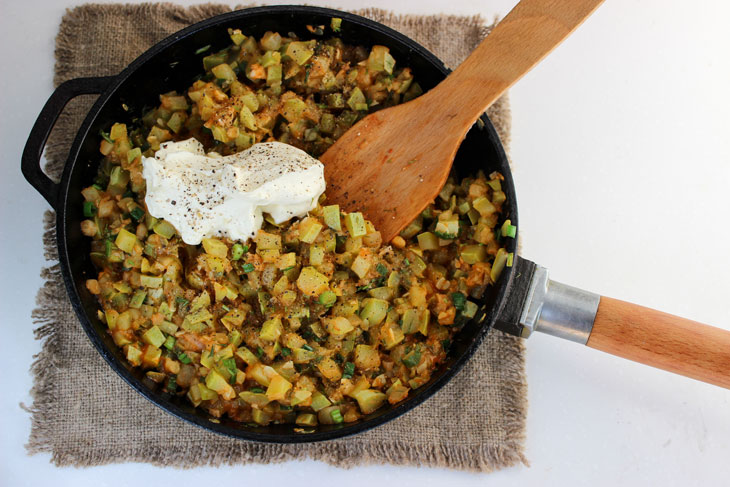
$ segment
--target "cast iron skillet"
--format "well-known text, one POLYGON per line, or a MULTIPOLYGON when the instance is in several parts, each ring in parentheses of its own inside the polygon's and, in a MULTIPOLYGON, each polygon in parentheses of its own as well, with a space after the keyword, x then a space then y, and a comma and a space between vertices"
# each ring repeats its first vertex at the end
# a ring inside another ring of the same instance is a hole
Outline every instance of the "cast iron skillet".
MULTIPOLYGON (((520 311, 510 303, 511 283, 521 260, 515 258, 515 266, 504 270, 496 286, 490 287, 476 316, 457 333, 446 361, 434 374, 430 382, 415 391, 404 402, 377 411, 352 424, 320 425, 314 433, 305 434, 295 433, 292 425, 251 426, 221 418, 219 422, 211 422, 209 414, 188 404, 187 399, 171 395, 145 378, 141 370, 131 368, 97 316, 98 303, 85 287, 85 280, 98 275, 90 260, 90 240, 80 233, 80 223, 83 219, 81 190, 92 183, 101 157, 99 153, 99 130, 108 130, 113 122, 130 122, 146 106, 156 106, 159 94, 175 89, 183 92, 202 70, 202 55, 193 54, 201 47, 210 44, 212 52, 230 44, 227 28, 239 28, 247 35, 262 36, 266 31, 293 32, 303 39, 312 37, 305 25, 329 25, 332 17, 343 18, 342 29, 338 36, 347 44, 369 47, 376 44, 388 46, 400 66, 410 66, 419 84, 427 91, 445 78, 449 71, 433 54, 409 38, 381 24, 349 13, 323 8, 296 6, 275 6, 253 8, 224 14, 193 25, 172 35, 145 52, 117 76, 73 79, 61 84, 46 103, 30 134, 22 158, 22 173, 57 212, 57 241, 62 272, 69 297, 82 326, 93 344, 110 366, 134 389, 170 414, 214 432, 248 440, 282 443, 312 442, 337 438, 361 432, 382 424, 417 406, 445 385, 473 354, 477 346, 493 325, 519 335, 519 327, 514 315, 520 311), (100 94, 75 137, 59 185, 52 182, 40 168, 41 155, 54 123, 69 100, 81 94, 100 94)), ((503 189, 507 196, 503 216, 519 227, 513 180, 503 147, 491 122, 485 114, 468 134, 454 161, 454 169, 461 176, 471 174, 482 168, 487 174, 496 170, 504 176, 503 189)), ((516 239, 506 239, 507 251, 516 253, 516 239)))

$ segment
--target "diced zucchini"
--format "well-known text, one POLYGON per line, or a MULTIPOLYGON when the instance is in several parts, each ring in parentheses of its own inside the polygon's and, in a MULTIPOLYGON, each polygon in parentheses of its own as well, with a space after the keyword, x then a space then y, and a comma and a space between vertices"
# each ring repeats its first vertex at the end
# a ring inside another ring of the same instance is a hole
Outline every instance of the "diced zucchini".
POLYGON ((322 207, 323 215, 323 219, 326 225, 330 228, 336 231, 341 231, 341 227, 340 210, 339 205, 331 205, 322 207))
POLYGON ((369 345, 359 344, 354 348, 354 362, 356 367, 361 370, 368 370, 380 367, 380 357, 378 351, 373 347, 369 345))
POLYGON ((367 233, 364 219, 362 213, 358 212, 351 212, 345 217, 345 221, 346 227, 351 237, 355 238, 364 236, 367 233))
POLYGON ((208 373, 205 380, 205 386, 221 395, 225 399, 231 400, 236 396, 235 391, 222 375, 212 368, 208 373))
POLYGON ((120 249, 129 254, 133 253, 134 248, 137 243, 137 239, 135 235, 123 228, 119 230, 119 232, 115 240, 115 245, 120 249))
POLYGON ((332 335, 337 338, 341 338, 342 337, 354 329, 353 325, 351 323, 347 318, 340 316, 335 317, 323 318, 323 322, 328 332, 332 335))
POLYGON ((300 241, 307 243, 312 243, 316 239, 323 227, 323 226, 316 218, 312 217, 305 217, 301 222, 299 228, 299 237, 300 241))
POLYGON ((174 227, 168 222, 164 220, 159 220, 155 226, 153 227, 153 231, 157 234, 167 239, 172 238, 176 232, 174 227))
POLYGON ((311 408, 316 412, 322 409, 331 405, 331 403, 328 398, 321 393, 316 390, 312 395, 312 401, 311 408))
POLYGON ((154 276, 140 275, 140 281, 143 286, 149 288, 160 288, 163 282, 163 278, 158 276, 154 276))
POLYGON ((486 217, 490 216, 497 211, 495 206, 485 197, 481 197, 474 200, 472 204, 473 208, 479 212, 481 216, 486 217))
POLYGON ((353 111, 366 111, 368 108, 367 102, 365 96, 362 92, 359 87, 355 87, 352 91, 347 103, 353 111))
POLYGON ((382 339, 386 349, 390 350, 404 340, 404 334, 400 326, 396 323, 386 323, 383 327, 381 334, 382 339))
POLYGON ((228 246, 223 242, 215 238, 202 238, 202 244, 204 249, 206 253, 215 257, 222 258, 226 258, 228 253, 228 246))
POLYGON ((342 372, 339 366, 332 358, 326 357, 318 362, 316 366, 319 371, 323 377, 331 381, 340 381, 342 374, 342 372))
POLYGON ((249 391, 243 391, 239 393, 239 397, 244 401, 249 404, 254 405, 259 407, 263 407, 271 401, 268 396, 264 393, 257 393, 249 391))
POLYGON ((419 247, 423 250, 438 250, 440 247, 439 242, 439 238, 431 232, 423 232, 417 236, 419 247))
POLYGON ((277 262, 277 267, 281 270, 289 268, 296 266, 296 252, 290 252, 285 254, 280 255, 277 262))
POLYGON ((162 353, 161 349, 151 346, 147 346, 144 351, 142 358, 142 364, 147 367, 156 367, 159 363, 162 353))
POLYGON ((465 245, 460 248, 460 256, 466 263, 470 264, 474 264, 478 262, 483 262, 487 260, 487 251, 485 246, 476 244, 477 245, 465 245))
POLYGON ((247 129, 252 130, 257 130, 257 126, 255 118, 248 106, 243 105, 240 110, 239 114, 241 125, 247 129))
POLYGON ((404 313, 402 319, 402 323, 401 327, 403 332, 406 334, 410 334, 415 333, 419 331, 420 323, 419 310, 412 308, 408 308, 404 313))
POLYGON ((318 297, 323 292, 329 289, 329 279, 314 268, 313 266, 303 267, 297 280, 297 286, 302 293, 309 296, 318 297))
POLYGON ((362 310, 360 313, 360 318, 364 321, 365 325, 364 328, 366 329, 379 324, 383 321, 387 313, 389 302, 382 299, 372 298, 365 298, 362 303, 362 310))
POLYGON ((235 354, 248 365, 252 365, 258 363, 259 363, 259 359, 247 347, 239 346, 235 354))
POLYGON ((288 56, 295 61, 298 65, 302 66, 310 59, 314 52, 310 42, 294 41, 289 43, 285 51, 288 56))
POLYGON ((492 265, 490 276, 492 282, 497 282, 501 273, 505 266, 508 258, 508 252, 504 248, 500 248, 497 252, 494 261, 492 265))
POLYGON ((264 322, 261 329, 259 335, 261 339, 272 342, 276 342, 281 335, 283 330, 283 326, 281 321, 279 317, 275 317, 264 322))
POLYGON ((139 308, 143 304, 145 299, 147 295, 147 291, 137 290, 130 301, 129 306, 132 308, 139 308))
POLYGON ((292 391, 290 402, 291 406, 306 405, 306 403, 311 402, 312 392, 307 390, 300 389, 292 391))
POLYGON ((141 365, 142 355, 142 351, 134 345, 130 345, 127 349, 126 358, 132 365, 137 366, 141 365))
POLYGON ((317 417, 315 414, 307 413, 301 413, 296 417, 295 424, 302 426, 317 426, 317 417))
POLYGON ((359 278, 363 279, 367 275, 372 263, 371 259, 367 256, 362 255, 358 255, 353 262, 351 266, 351 270, 357 274, 359 278))
POLYGON ((256 243, 257 249, 272 249, 281 250, 281 237, 280 235, 268 233, 260 229, 257 234, 254 238, 254 242, 256 243))
POLYGON ((382 406, 388 397, 385 394, 379 391, 371 389, 368 389, 357 392, 354 396, 361 410, 365 414, 370 414, 382 406))
POLYGON ((279 374, 276 374, 271 378, 270 383, 267 389, 266 394, 267 398, 272 401, 277 400, 281 400, 285 399, 288 391, 292 388, 292 384, 279 374))

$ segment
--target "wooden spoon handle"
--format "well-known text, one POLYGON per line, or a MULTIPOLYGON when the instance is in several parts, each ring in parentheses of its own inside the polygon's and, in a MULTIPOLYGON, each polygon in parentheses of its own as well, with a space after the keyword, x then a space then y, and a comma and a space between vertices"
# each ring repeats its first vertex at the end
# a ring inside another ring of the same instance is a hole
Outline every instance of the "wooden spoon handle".
POLYGON ((710 326, 637 305, 601 296, 598 309, 587 346, 615 355, 726 388, 730 388, 730 332, 722 329, 710 326))
POLYGON ((431 113, 442 113, 454 124, 468 127, 512 85, 569 36, 604 0, 521 0, 507 16, 500 22, 472 53, 445 81, 425 95, 436 109, 431 113))

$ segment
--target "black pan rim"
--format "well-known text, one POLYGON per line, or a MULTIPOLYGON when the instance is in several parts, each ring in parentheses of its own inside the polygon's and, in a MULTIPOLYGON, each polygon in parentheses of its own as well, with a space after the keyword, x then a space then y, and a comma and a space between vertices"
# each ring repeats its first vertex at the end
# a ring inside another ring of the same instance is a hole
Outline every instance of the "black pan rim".
MULTIPOLYGON (((356 23, 368 29, 380 32, 395 42, 401 43, 426 60, 446 76, 450 71, 436 56, 415 41, 392 29, 374 21, 351 13, 319 7, 281 5, 257 7, 225 13, 192 25, 167 37, 143 53, 118 75, 92 106, 77 133, 68 156, 59 187, 57 206, 57 243, 59 251, 59 260, 66 289, 73 308, 86 334, 96 349, 113 370, 130 386, 148 400, 168 413, 191 424, 230 437, 258 442, 286 444, 316 442, 335 439, 360 433, 381 425, 413 409, 433 395, 455 376, 473 354, 486 335, 504 303, 506 294, 513 280, 512 268, 506 267, 501 276, 494 306, 489 312, 478 315, 481 329, 471 344, 440 377, 426 385, 420 395, 402 402, 376 417, 344 425, 338 429, 302 434, 271 434, 232 428, 199 416, 187 413, 161 395, 151 390, 135 377, 112 355, 95 330, 81 303, 78 290, 74 282, 66 239, 66 214, 70 179, 82 145, 93 122, 119 87, 143 64, 182 38, 231 20, 238 20, 254 16, 313 14, 341 18, 345 21, 356 23)), ((507 157, 498 135, 486 114, 481 117, 487 136, 498 153, 500 165, 504 166, 505 190, 511 205, 511 220, 518 228, 517 207, 513 181, 507 157)), ((516 238, 507 243, 508 251, 516 253, 516 238)))

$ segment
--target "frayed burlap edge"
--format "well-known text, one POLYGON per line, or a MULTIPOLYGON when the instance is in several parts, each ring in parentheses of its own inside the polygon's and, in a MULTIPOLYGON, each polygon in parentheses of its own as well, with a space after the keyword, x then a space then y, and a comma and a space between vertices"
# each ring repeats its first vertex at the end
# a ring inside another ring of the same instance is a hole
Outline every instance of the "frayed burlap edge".
MULTIPOLYGON (((505 375, 512 402, 505 409, 503 419, 504 430, 509 439, 498 445, 463 446, 459 445, 434 445, 415 448, 410 444, 394 441, 383 444, 348 444, 347 438, 330 442, 307 445, 279 445, 244 442, 230 448, 196 451, 194 460, 190 451, 171 445, 131 451, 111 445, 101 449, 90 449, 79 455, 53 449, 49 424, 43 419, 52 413, 56 398, 53 374, 48 373, 60 360, 56 333, 61 319, 69 308, 58 260, 54 211, 47 211, 44 216, 43 246, 46 259, 56 263, 40 271, 44 282, 36 298, 37 307, 32 311, 35 338, 41 341, 41 352, 35 356, 31 369, 33 380, 31 407, 22 406, 31 413, 31 434, 26 448, 29 454, 50 453, 52 462, 59 466, 90 466, 131 461, 146 462, 154 465, 187 468, 205 465, 232 465, 246 463, 274 463, 311 458, 344 468, 385 462, 396 465, 428 466, 487 472, 528 462, 523 452, 525 436, 525 413, 527 406, 523 341, 497 332, 503 352, 518 358, 516 366, 505 375)), ((115 11, 151 11, 157 8, 173 9, 175 17, 190 22, 231 11, 227 6, 206 4, 185 8, 177 5, 166 4, 114 5, 93 4, 68 10, 63 20, 85 15, 88 8, 115 11)), ((77 74, 66 69, 74 46, 72 32, 58 31, 56 54, 57 66, 54 81, 55 86, 77 74)), ((490 108, 489 114, 502 139, 505 149, 509 148, 510 120, 509 104, 506 95, 490 108)), ((353 12, 383 22, 395 19, 415 26, 423 24, 433 16, 399 15, 380 9, 364 9, 353 12)), ((56 144, 49 144, 46 170, 52 178, 59 178, 65 160, 66 149, 56 144)), ((69 140, 73 135, 66 127, 71 126, 71 113, 65 112, 59 119, 55 132, 69 140)), ((485 36, 492 27, 483 25, 481 17, 440 16, 463 21, 464 25, 477 26, 485 36)))

